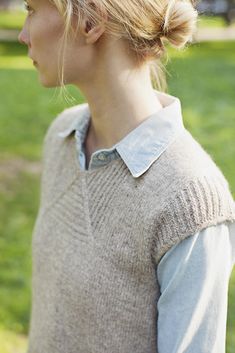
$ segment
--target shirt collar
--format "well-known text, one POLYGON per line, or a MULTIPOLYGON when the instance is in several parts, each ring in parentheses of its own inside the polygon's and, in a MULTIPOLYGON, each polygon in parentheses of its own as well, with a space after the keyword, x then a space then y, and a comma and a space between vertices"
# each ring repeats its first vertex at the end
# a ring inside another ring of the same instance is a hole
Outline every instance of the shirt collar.
MULTIPOLYGON (((152 114, 114 146, 134 177, 138 177, 144 173, 160 156, 165 151, 168 146, 184 128, 181 105, 179 98, 163 92, 158 91, 154 89, 156 96, 162 104, 163 108, 157 112, 152 114)), ((80 135, 85 131, 89 124, 90 112, 88 103, 83 103, 81 111, 66 130, 59 132, 60 137, 65 138, 72 134, 75 130, 80 135)), ((76 109, 76 105, 73 109, 76 109)))

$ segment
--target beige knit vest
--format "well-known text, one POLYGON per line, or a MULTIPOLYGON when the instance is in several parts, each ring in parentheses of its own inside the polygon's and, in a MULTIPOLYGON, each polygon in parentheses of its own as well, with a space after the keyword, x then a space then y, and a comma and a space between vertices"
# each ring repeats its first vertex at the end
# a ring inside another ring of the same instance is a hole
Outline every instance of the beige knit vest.
POLYGON ((74 135, 62 140, 57 133, 69 125, 77 112, 73 109, 61 114, 51 125, 45 138, 44 151, 44 166, 42 179, 40 208, 34 230, 32 244, 33 267, 32 288, 32 303, 28 353, 157 353, 157 304, 160 294, 160 290, 156 275, 156 268, 163 255, 174 245, 205 227, 226 221, 235 221, 235 206, 227 181, 222 173, 208 154, 186 129, 178 135, 166 150, 140 178, 134 178, 122 160, 114 160, 107 165, 93 170, 80 170, 76 152, 74 135))

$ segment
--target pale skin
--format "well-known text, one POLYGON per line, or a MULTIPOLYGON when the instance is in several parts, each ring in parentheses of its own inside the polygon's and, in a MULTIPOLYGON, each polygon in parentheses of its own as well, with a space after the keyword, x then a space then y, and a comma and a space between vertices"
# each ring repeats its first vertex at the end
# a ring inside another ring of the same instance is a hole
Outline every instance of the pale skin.
MULTIPOLYGON (((84 18, 82 26, 76 36, 70 36, 66 52, 64 78, 65 84, 74 84, 85 97, 91 111, 91 122, 85 143, 87 164, 93 151, 103 148, 110 148, 124 137, 152 114, 162 109, 162 105, 155 95, 151 82, 149 68, 147 64, 136 67, 134 59, 127 50, 126 44, 122 39, 118 40, 106 34, 105 29, 106 14, 102 14, 103 22, 93 26, 89 26, 89 19, 84 18)), ((60 49, 59 45, 63 30, 62 18, 55 6, 47 0, 28 0, 29 12, 24 25, 17 40, 28 46, 28 55, 35 61, 41 82, 44 87, 55 87, 59 86, 57 62, 60 49)))

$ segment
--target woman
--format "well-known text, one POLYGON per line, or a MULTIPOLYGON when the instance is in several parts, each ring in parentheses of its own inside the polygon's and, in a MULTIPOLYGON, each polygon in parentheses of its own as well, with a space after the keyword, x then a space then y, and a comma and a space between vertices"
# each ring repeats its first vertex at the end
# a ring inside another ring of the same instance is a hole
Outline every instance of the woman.
POLYGON ((225 352, 227 301, 228 284, 235 258, 234 231, 235 207, 227 180, 208 154, 183 126, 180 99, 163 92, 165 84, 161 61, 168 41, 176 48, 183 48, 192 37, 196 26, 197 12, 189 1, 131 0, 91 0, 27 0, 28 15, 19 37, 20 42, 27 45, 44 87, 61 87, 72 84, 79 88, 88 102, 64 110, 51 124, 45 136, 40 208, 33 235, 33 292, 28 353, 140 353, 225 352), (152 79, 158 83, 158 90, 153 88, 152 79))

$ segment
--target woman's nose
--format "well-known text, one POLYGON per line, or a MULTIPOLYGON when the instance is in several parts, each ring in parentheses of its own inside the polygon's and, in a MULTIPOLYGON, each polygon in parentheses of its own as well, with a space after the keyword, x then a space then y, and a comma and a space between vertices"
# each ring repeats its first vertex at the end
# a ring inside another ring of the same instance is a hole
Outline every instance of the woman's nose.
POLYGON ((29 46, 29 37, 27 32, 24 26, 23 28, 19 34, 18 36, 18 40, 21 44, 25 44, 29 46))

